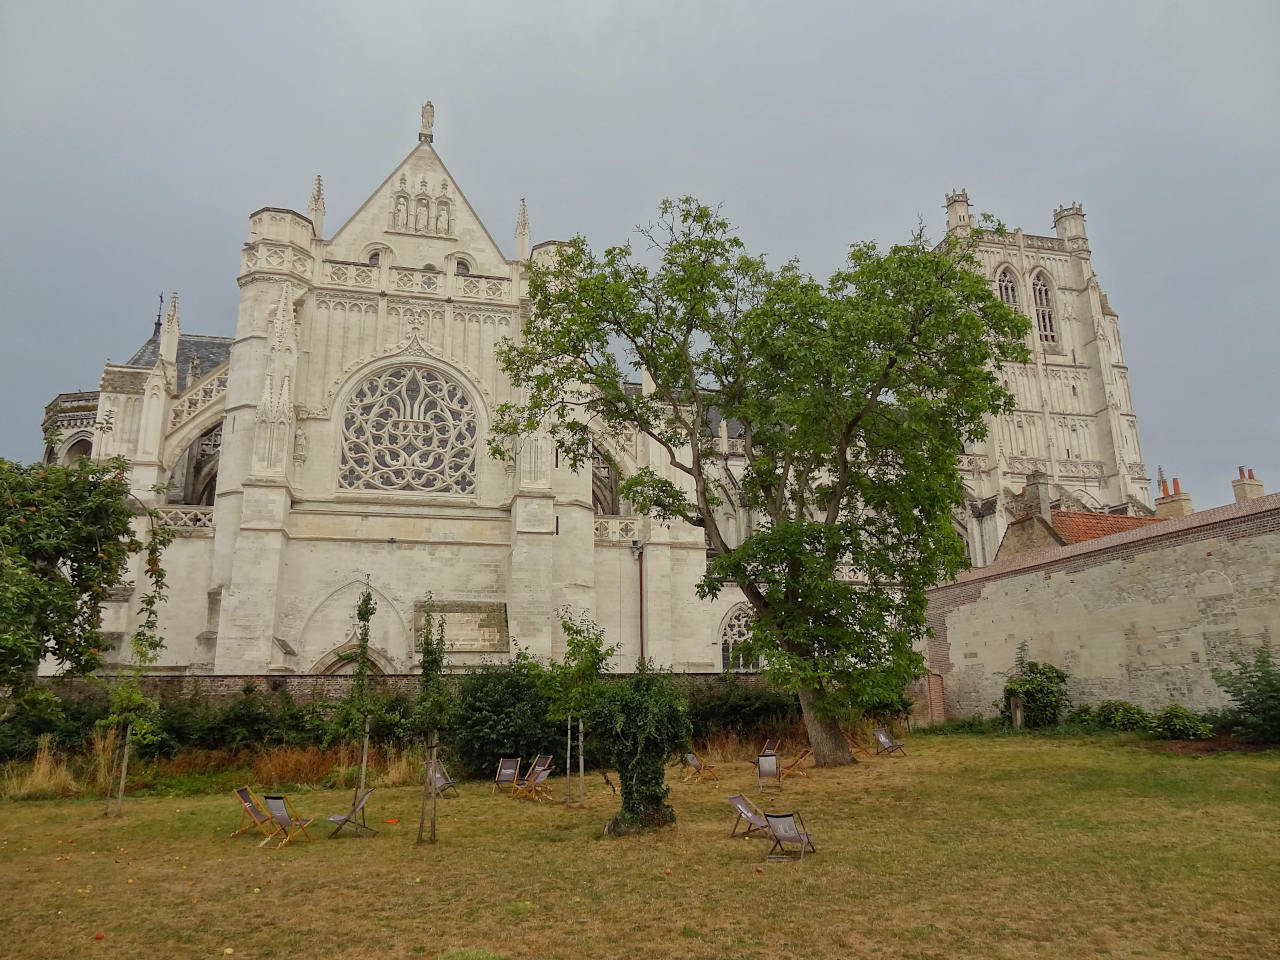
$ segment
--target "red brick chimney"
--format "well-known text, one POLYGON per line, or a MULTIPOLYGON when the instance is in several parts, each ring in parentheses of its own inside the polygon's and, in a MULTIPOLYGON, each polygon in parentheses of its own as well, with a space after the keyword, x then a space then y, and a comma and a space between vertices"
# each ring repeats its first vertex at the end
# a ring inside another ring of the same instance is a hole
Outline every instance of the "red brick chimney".
POLYGON ((1232 482, 1233 492, 1237 503, 1258 498, 1264 496, 1264 490, 1262 482, 1255 478, 1253 469, 1248 469, 1247 476, 1245 467, 1239 466, 1239 477, 1232 482))
POLYGON ((1172 481, 1173 489, 1171 494, 1168 482, 1162 482, 1162 496, 1156 499, 1155 504, 1156 508, 1155 513, 1158 518, 1169 518, 1187 516, 1193 512, 1190 495, 1181 491, 1179 478, 1174 477, 1172 481))

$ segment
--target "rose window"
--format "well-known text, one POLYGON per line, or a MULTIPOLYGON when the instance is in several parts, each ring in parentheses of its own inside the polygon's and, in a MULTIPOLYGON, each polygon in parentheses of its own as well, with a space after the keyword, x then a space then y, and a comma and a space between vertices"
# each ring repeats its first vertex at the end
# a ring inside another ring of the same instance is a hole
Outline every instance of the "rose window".
POLYGON ((350 397, 343 418, 339 486, 347 490, 424 492, 469 495, 475 488, 475 451, 478 429, 474 404, 466 390, 457 382, 425 367, 404 366, 366 376, 350 397))

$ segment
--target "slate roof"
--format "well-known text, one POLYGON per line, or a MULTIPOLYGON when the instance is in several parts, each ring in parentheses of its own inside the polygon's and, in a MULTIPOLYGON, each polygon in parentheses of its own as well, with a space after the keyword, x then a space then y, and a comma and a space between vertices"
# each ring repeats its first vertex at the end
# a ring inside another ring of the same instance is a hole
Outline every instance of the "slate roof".
POLYGON ((1143 517, 1076 511, 1051 510, 1051 525, 1066 544, 1073 544, 1137 528, 1149 524, 1163 522, 1165 518, 1143 517))
MULTIPOLYGON (((228 361, 234 338, 199 335, 182 333, 179 337, 176 362, 178 383, 177 388, 180 393, 186 389, 189 366, 192 356, 198 357, 202 376, 228 361)), ((160 336, 158 330, 141 346, 124 365, 148 368, 153 366, 158 358, 160 336)))

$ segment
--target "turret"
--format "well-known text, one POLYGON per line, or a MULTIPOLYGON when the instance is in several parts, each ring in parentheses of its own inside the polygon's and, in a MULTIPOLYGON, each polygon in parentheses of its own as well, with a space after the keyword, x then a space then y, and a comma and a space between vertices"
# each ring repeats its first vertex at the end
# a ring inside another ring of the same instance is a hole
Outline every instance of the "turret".
POLYGON ((1082 206, 1076 202, 1069 206, 1063 206, 1054 210, 1054 223, 1058 238, 1066 241, 1069 251, 1088 253, 1087 236, 1085 228, 1085 217, 1082 206))
POLYGON ((967 190, 961 189, 946 195, 947 227, 948 233, 956 233, 962 236, 967 235, 972 226, 972 221, 967 190))

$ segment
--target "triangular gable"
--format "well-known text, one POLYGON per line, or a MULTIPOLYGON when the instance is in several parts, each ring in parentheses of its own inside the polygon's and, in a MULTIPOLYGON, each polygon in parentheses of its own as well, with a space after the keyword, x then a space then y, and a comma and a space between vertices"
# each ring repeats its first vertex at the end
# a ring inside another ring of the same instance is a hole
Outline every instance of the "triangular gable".
POLYGON ((439 267, 448 253, 466 253, 475 260, 476 271, 482 273, 505 272, 509 262, 466 198, 456 181, 430 143, 423 141, 416 146, 328 242, 327 259, 354 261, 362 260, 371 244, 384 244, 394 250, 397 264, 419 266, 430 262, 439 267), (443 231, 437 228, 441 200, 448 204, 449 228, 443 231), (425 201, 429 215, 429 226, 426 231, 418 229, 419 205, 425 201), (397 199, 401 195, 406 200, 401 214, 397 217, 397 199))

